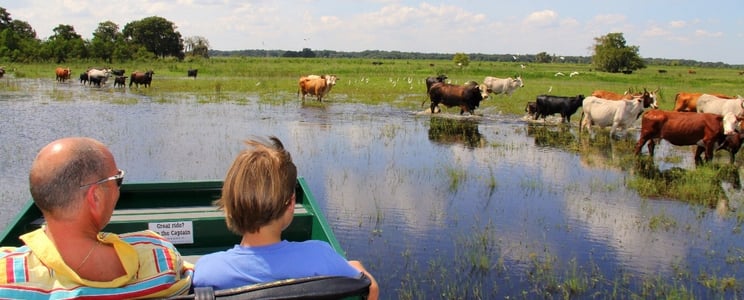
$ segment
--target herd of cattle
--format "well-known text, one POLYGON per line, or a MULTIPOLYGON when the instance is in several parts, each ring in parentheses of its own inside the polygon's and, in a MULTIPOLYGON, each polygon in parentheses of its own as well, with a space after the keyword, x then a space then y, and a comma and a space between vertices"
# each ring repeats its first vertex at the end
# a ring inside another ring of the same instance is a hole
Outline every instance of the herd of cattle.
MULTIPOLYGON (((735 97, 719 94, 686 93, 682 92, 675 95, 675 107, 673 111, 665 111, 658 109, 657 96, 658 90, 650 91, 644 88, 643 92, 634 93, 630 91, 620 94, 602 90, 597 90, 587 97, 583 95, 569 96, 539 95, 534 102, 528 102, 525 111, 535 120, 560 113, 562 123, 570 123, 570 117, 582 107, 579 131, 586 129, 591 136, 593 127, 610 127, 610 136, 614 137, 618 132, 630 128, 636 120, 641 119, 641 130, 639 139, 635 147, 635 154, 640 156, 643 146, 647 144, 649 155, 653 156, 658 140, 663 139, 674 145, 681 146, 690 145, 697 146, 694 156, 696 163, 702 163, 701 154, 705 153, 705 161, 711 161, 715 150, 728 150, 732 164, 744 138, 740 123, 744 118, 744 99, 740 96, 735 97)), ((448 107, 459 106, 461 115, 467 112, 471 114, 490 93, 510 95, 525 84, 521 77, 505 78, 486 77, 481 85, 473 81, 460 85, 445 83, 446 75, 426 78, 427 94, 431 103, 430 107, 431 113, 436 113, 440 103, 448 107)))
POLYGON ((727 150, 730 154, 730 162, 734 162, 736 154, 740 149, 744 133, 740 133, 740 122, 744 116, 744 98, 718 94, 689 93, 681 92, 675 95, 675 108, 671 111, 658 110, 656 91, 650 92, 644 89, 642 93, 626 93, 622 95, 606 91, 596 90, 588 98, 581 95, 566 97, 543 95, 538 96, 535 102, 529 102, 525 110, 536 120, 554 114, 560 114, 563 122, 570 123, 570 118, 581 106, 582 110, 579 130, 586 128, 591 134, 592 126, 610 127, 610 135, 614 136, 617 130, 629 128, 637 119, 641 117, 641 130, 639 139, 635 147, 636 156, 641 153, 643 146, 647 144, 649 155, 653 157, 655 146, 661 138, 674 145, 680 146, 691 145, 697 146, 694 156, 696 163, 702 162, 701 154, 705 153, 705 161, 710 161, 713 157, 713 152, 717 150, 727 150), (645 108, 653 108, 644 113, 645 108))
MULTIPOLYGON (((94 85, 98 87, 105 85, 109 78, 114 77, 114 87, 124 87, 126 84, 127 76, 124 76, 126 70, 122 69, 100 68, 91 67, 79 75, 80 83, 84 85, 94 85)), ((131 73, 129 77, 129 88, 134 84, 138 89, 140 84, 146 87, 150 87, 154 73, 151 69, 144 72, 138 71, 131 73)), ((56 67, 55 72, 56 80, 63 83, 71 78, 72 72, 70 68, 56 67)), ((187 71, 187 76, 196 78, 198 70, 196 69, 191 69, 187 71)), ((0 79, 4 73, 4 68, 0 72, 0 79)))

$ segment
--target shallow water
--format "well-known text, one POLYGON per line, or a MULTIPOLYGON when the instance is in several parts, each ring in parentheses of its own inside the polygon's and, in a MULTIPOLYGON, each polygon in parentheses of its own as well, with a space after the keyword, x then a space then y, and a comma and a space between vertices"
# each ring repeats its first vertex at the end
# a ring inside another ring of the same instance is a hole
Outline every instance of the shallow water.
MULTIPOLYGON (((439 115, 417 114, 418 102, 411 111, 383 105, 373 106, 344 103, 331 95, 325 105, 300 104, 293 93, 279 93, 268 96, 224 94, 219 97, 141 92, 124 89, 82 87, 75 83, 59 84, 49 80, 14 80, 13 85, 0 86, 0 184, 4 187, 1 193, 0 229, 6 225, 28 198, 27 172, 37 150, 50 141, 63 136, 91 136, 109 144, 119 166, 127 171, 127 182, 220 179, 242 146, 242 140, 254 136, 277 135, 291 152, 301 175, 305 177, 349 258, 363 261, 380 282, 383 298, 460 298, 560 295, 563 281, 574 277, 585 278, 592 283, 584 296, 618 289, 640 294, 642 281, 657 278, 687 288, 704 297, 712 292, 699 284, 700 273, 722 277, 744 278, 744 243, 734 213, 692 205, 671 199, 645 199, 624 185, 628 178, 636 175, 632 168, 614 165, 638 136, 632 129, 623 140, 597 144, 573 128, 525 121, 521 116, 501 115, 494 108, 478 110, 483 116, 460 117, 454 108, 439 115), (652 227, 656 219, 673 226, 652 227)), ((675 154, 682 158, 678 164, 657 159, 660 168, 695 168, 686 148, 671 147, 664 143, 657 148, 657 158, 675 154)), ((723 182, 733 207, 738 205, 742 187, 723 182)))

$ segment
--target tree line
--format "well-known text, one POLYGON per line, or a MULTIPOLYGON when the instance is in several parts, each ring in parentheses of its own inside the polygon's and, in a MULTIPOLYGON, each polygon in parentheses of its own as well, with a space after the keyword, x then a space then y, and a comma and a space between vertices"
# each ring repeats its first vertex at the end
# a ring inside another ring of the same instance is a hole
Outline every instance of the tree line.
POLYGON ((174 23, 162 17, 152 16, 130 22, 120 29, 119 25, 110 21, 101 22, 93 32, 91 39, 85 39, 76 32, 73 25, 61 24, 54 28, 51 36, 45 39, 38 38, 34 29, 25 21, 12 18, 10 13, 4 8, 0 6, 0 61, 25 63, 34 62, 48 62, 63 63, 69 60, 97 59, 108 63, 135 60, 149 60, 170 57, 176 58, 222 56, 332 58, 452 60, 455 64, 465 66, 472 61, 514 62, 521 63, 564 63, 591 64, 597 71, 616 72, 631 71, 644 68, 648 65, 730 68, 742 68, 742 65, 730 65, 720 62, 701 62, 693 60, 653 58, 641 58, 638 52, 639 46, 627 45, 622 33, 612 33, 596 38, 592 48, 594 52, 592 56, 558 56, 545 52, 517 55, 512 54, 456 53, 430 53, 374 50, 355 51, 313 50, 305 47, 301 51, 283 50, 239 50, 229 51, 211 50, 207 39, 199 36, 183 37, 174 23))
POLYGON ((116 23, 109 21, 101 22, 94 31, 91 39, 85 39, 77 33, 72 25, 61 24, 54 28, 51 36, 43 40, 38 38, 35 30, 26 21, 13 19, 8 11, 0 6, 0 60, 23 63, 52 61, 58 63, 62 63, 72 59, 99 59, 109 63, 115 61, 143 60, 170 57, 181 59, 188 55, 208 57, 209 42, 204 38, 196 36, 183 38, 174 23, 162 17, 153 16, 127 23, 122 29, 116 23))

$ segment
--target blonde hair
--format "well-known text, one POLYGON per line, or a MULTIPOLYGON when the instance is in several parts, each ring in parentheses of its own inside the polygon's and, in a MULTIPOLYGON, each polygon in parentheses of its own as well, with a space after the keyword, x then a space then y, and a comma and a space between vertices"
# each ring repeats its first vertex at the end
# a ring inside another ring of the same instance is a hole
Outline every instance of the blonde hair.
POLYGON ((271 142, 262 142, 255 140, 248 140, 244 142, 249 148, 239 153, 227 173, 223 185, 221 198, 214 203, 225 212, 227 227, 232 231, 238 234, 258 232, 260 228, 281 217, 290 203, 296 187, 297 171, 289 153, 278 138, 272 136, 268 138, 271 142))

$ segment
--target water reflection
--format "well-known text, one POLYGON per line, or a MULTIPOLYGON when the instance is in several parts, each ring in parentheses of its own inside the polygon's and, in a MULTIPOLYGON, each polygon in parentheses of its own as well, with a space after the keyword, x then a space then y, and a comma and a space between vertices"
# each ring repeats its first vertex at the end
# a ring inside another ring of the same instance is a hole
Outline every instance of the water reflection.
POLYGON ((576 142, 577 141, 576 137, 573 133, 570 126, 561 125, 555 126, 541 124, 527 123, 527 135, 534 138, 535 145, 541 147, 551 147, 563 150, 570 151, 575 150, 576 142))
POLYGON ((429 140, 436 143, 446 145, 461 144, 468 148, 476 148, 486 146, 486 141, 482 134, 479 132, 478 125, 479 125, 478 121, 470 119, 443 117, 430 117, 430 125, 428 133, 429 140))
MULTIPOLYGON (((405 298, 407 291, 426 299, 439 298, 453 290, 475 288, 474 280, 482 280, 483 291, 495 291, 481 298, 544 298, 552 291, 537 290, 528 270, 542 258, 554 281, 563 282, 572 271, 568 262, 575 261, 578 269, 600 277, 597 296, 620 281, 625 292, 641 289, 626 283, 641 274, 663 279, 673 277, 680 268, 692 278, 679 283, 700 290, 696 271, 712 264, 715 275, 743 278, 742 262, 725 262, 730 253, 738 255, 744 247, 735 218, 710 218, 706 207, 689 205, 670 195, 656 202, 625 183, 638 178, 658 178, 668 166, 661 164, 644 175, 634 168, 633 138, 611 140, 602 134, 591 140, 571 127, 528 123, 485 110, 485 117, 447 117, 409 114, 419 106, 416 102, 409 111, 388 106, 333 102, 321 105, 301 104, 293 93, 270 95, 228 95, 238 100, 201 102, 198 95, 119 92, 111 93, 72 84, 55 85, 51 80, 18 81, 21 88, 11 91, 0 90, 0 129, 0 166, 0 204, 8 209, 0 212, 3 222, 7 223, 28 195, 26 174, 34 153, 50 140, 67 135, 93 136, 110 144, 119 165, 126 166, 130 181, 184 180, 222 178, 234 156, 243 149, 242 140, 253 135, 273 134, 283 139, 349 257, 362 260, 381 281, 384 299, 405 298), (491 264, 475 277, 469 271, 473 259, 484 251, 491 264), (653 229, 649 224, 655 219, 675 220, 677 228, 653 229)), ((718 184, 741 187, 733 171, 718 184)), ((459 294, 451 298, 478 298, 483 295, 459 294)), ((666 185, 665 181, 654 179, 654 185, 666 185)), ((581 296, 596 295, 591 288, 581 296)))

